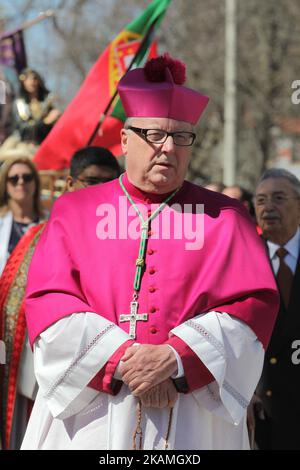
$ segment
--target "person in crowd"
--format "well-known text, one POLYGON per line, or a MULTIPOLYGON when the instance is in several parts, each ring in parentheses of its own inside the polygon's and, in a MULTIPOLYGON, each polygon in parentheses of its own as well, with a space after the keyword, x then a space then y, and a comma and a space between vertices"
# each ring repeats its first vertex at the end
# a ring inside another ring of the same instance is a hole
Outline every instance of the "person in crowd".
MULTIPOLYGON (((269 169, 262 176, 257 186, 255 194, 255 208, 258 223, 262 231, 270 261, 280 294, 280 309, 266 354, 261 378, 249 412, 250 424, 254 425, 255 417, 255 439, 257 446, 261 449, 300 449, 299 425, 300 417, 300 378, 299 374, 300 352, 300 318, 299 314, 300 304, 299 285, 300 281, 300 259, 299 255, 300 245, 300 183, 297 177, 283 169, 269 169)), ((257 260, 258 270, 260 265, 257 260)))
MULTIPOLYGON (((0 274, 2 273, 8 258, 14 251, 18 243, 31 228, 39 225, 45 217, 40 198, 40 181, 38 173, 32 161, 24 156, 19 158, 6 160, 1 167, 0 172, 0 274)), ((22 291, 19 284, 15 283, 9 297, 5 295, 7 286, 11 286, 14 278, 15 264, 11 264, 7 271, 4 282, 0 281, 0 302, 5 299, 6 316, 1 313, 1 330, 0 338, 4 339, 6 346, 6 365, 2 370, 3 376, 1 382, 1 416, 3 416, 3 409, 9 393, 14 392, 16 376, 15 359, 20 360, 26 365, 27 375, 20 375, 18 379, 18 398, 14 405, 17 429, 13 434, 14 439, 23 427, 23 433, 27 423, 26 419, 29 401, 34 396, 35 392, 33 388, 35 383, 33 371, 32 355, 29 347, 23 347, 23 343, 20 339, 25 329, 25 322, 20 324, 18 312, 23 299, 22 291), (11 381, 7 383, 10 375, 11 381)), ((18 258, 14 257, 15 263, 18 258)), ((2 429, 4 437, 4 430, 2 425, 2 429)))
POLYGON ((73 155, 70 166, 70 174, 67 178, 67 191, 69 192, 96 184, 101 184, 112 180, 119 177, 121 170, 118 161, 108 149, 101 147, 91 146, 89 147, 85 147, 80 149, 73 155))
POLYGON ((40 181, 38 173, 33 163, 26 157, 8 160, 0 167, 0 271, 1 275, 7 259, 17 244, 20 239, 31 226, 38 223, 44 216, 41 204, 40 193, 40 181))
POLYGON ((184 181, 195 136, 194 127, 208 103, 208 97, 184 86, 185 66, 167 55, 147 62, 145 68, 132 69, 121 79, 118 89, 127 118, 121 133, 121 141, 126 163, 126 172, 111 182, 64 195, 56 201, 50 220, 39 241, 30 266, 25 306, 30 340, 33 346, 39 391, 22 445, 23 449, 244 449, 249 447, 246 423, 246 409, 260 376, 264 353, 278 308, 278 294, 265 251, 246 210, 232 199, 184 181), (193 235, 188 228, 196 225, 197 229, 193 235), (186 228, 178 235, 178 226, 186 228), (41 269, 50 258, 47 269, 41 269), (257 258, 262 261, 257 271, 257 258))
POLYGON ((31 68, 27 68, 19 75, 20 87, 19 96, 14 100, 12 113, 13 117, 13 134, 5 140, 0 149, 0 158, 4 159, 11 156, 25 155, 31 158, 35 153, 38 147, 48 134, 60 116, 60 112, 55 105, 53 94, 50 93, 39 73, 31 68))
POLYGON ((8 68, 0 64, 0 146, 11 133, 12 129, 12 105, 14 96, 14 92, 13 85, 11 81, 8 76, 7 70, 8 68))
POLYGON ((229 186, 225 187, 222 191, 222 193, 241 202, 246 208, 253 219, 255 218, 255 213, 253 201, 253 195, 252 193, 241 186, 237 185, 232 185, 234 186, 229 186))
MULTIPOLYGON (((0 280, 0 339, 4 338, 7 345, 7 362, 0 375, 1 402, 0 417, 0 426, 3 436, 3 448, 8 449, 19 449, 24 436, 25 431, 37 390, 37 385, 33 368, 32 354, 27 340, 24 310, 24 297, 28 268, 37 242, 45 226, 46 221, 30 228, 18 243, 8 261, 5 269, 0 280)), ((74 191, 91 185, 104 183, 118 177, 120 173, 120 168, 116 159, 107 149, 99 147, 86 147, 77 151, 72 158, 71 162, 70 175, 67 180, 67 191, 74 191)))
POLYGON ((222 182, 215 181, 211 181, 211 182, 205 185, 204 187, 209 190, 217 192, 222 192, 224 190, 225 186, 222 182))

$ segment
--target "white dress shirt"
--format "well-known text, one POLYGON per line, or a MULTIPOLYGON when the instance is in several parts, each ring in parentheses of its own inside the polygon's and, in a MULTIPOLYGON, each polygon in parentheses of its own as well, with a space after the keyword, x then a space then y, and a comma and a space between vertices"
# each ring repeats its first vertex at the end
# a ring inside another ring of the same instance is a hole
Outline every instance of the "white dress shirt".
MULTIPOLYGON (((295 234, 284 246, 284 247, 288 252, 284 259, 285 262, 289 267, 294 275, 295 274, 297 263, 299 253, 300 243, 300 229, 299 226, 295 234)), ((276 252, 280 247, 282 245, 278 245, 270 241, 267 241, 268 248, 269 250, 269 254, 272 264, 275 275, 277 275, 278 270, 280 261, 278 256, 277 256, 276 252)))

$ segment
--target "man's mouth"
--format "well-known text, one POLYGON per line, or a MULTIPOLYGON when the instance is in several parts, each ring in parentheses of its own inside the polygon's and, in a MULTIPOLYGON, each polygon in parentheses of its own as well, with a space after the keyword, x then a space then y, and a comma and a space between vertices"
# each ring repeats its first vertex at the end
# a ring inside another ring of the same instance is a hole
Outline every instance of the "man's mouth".
POLYGON ((167 162, 156 162, 155 165, 157 165, 165 167, 171 167, 173 166, 169 163, 167 162))
POLYGON ((269 216, 263 216, 262 219, 265 220, 279 220, 279 217, 277 216, 271 216, 267 215, 269 216))

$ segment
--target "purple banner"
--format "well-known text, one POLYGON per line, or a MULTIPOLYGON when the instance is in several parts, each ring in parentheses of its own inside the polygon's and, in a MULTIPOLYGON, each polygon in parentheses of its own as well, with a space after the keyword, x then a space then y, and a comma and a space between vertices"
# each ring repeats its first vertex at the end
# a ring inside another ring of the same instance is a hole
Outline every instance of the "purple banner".
POLYGON ((9 35, 5 35, 0 38, 0 64, 16 69, 19 74, 27 65, 25 46, 23 36, 23 32, 20 30, 14 32, 9 35))

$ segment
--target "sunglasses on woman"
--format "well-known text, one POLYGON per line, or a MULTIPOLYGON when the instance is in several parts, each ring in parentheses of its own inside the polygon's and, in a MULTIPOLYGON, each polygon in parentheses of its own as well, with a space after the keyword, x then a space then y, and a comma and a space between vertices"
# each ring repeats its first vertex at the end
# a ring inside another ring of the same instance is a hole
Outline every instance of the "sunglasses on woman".
POLYGON ((16 175, 7 177, 7 181, 14 186, 16 186, 18 183, 21 178, 25 184, 27 184, 34 180, 34 175, 31 173, 26 173, 24 174, 16 175))

